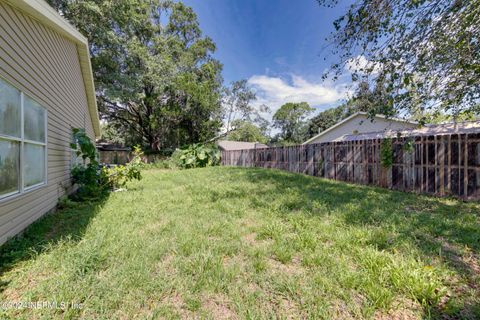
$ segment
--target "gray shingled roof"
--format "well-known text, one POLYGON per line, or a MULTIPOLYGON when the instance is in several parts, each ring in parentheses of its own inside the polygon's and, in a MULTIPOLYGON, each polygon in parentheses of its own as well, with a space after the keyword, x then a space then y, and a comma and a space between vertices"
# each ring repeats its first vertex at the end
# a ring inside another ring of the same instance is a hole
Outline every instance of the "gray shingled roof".
POLYGON ((374 139, 380 139, 389 137, 393 138, 399 135, 402 137, 413 136, 423 136, 444 135, 457 134, 476 133, 480 133, 480 120, 475 121, 470 121, 454 123, 448 123, 436 125, 429 125, 416 129, 406 129, 397 131, 393 130, 365 133, 353 134, 345 135, 334 140, 335 141, 352 141, 374 139))
POLYGON ((225 151, 236 150, 241 150, 259 148, 268 148, 268 146, 264 144, 259 143, 247 142, 234 141, 220 140, 218 143, 219 148, 225 151))

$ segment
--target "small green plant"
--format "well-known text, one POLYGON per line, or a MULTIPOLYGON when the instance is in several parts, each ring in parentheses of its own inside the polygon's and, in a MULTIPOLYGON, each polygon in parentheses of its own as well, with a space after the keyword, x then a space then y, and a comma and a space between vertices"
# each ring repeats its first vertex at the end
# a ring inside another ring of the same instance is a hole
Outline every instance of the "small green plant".
POLYGON ((403 145, 403 149, 406 153, 410 153, 414 152, 415 144, 414 145, 414 140, 411 138, 407 138, 409 139, 406 139, 403 145))
POLYGON ((380 149, 381 155, 381 162, 382 166, 386 168, 390 168, 393 164, 393 154, 392 139, 390 138, 385 138, 381 143, 381 151, 380 149))
POLYGON ((83 164, 76 164, 71 171, 73 183, 78 185, 79 187, 77 194, 78 197, 83 198, 96 197, 103 194, 101 177, 99 169, 98 157, 97 154, 96 147, 86 133, 84 129, 72 128, 73 140, 71 144, 71 148, 76 151, 77 157, 81 157, 83 161, 83 164))
POLYGON ((179 167, 187 169, 190 168, 203 167, 214 166, 220 164, 220 152, 216 147, 207 145, 199 144, 193 144, 183 149, 176 150, 172 156, 172 159, 177 163, 179 167))
POLYGON ((63 209, 74 208, 78 206, 78 203, 77 203, 73 201, 67 196, 65 195, 66 196, 62 196, 58 201, 57 209, 63 209))
POLYGON ((100 168, 98 160, 98 156, 96 148, 94 144, 86 134, 84 129, 72 128, 73 140, 71 144, 71 148, 76 151, 76 155, 84 160, 82 164, 75 165, 71 171, 73 182, 79 186, 76 196, 78 199, 95 198, 103 195, 110 190, 117 189, 125 186, 127 182, 135 179, 138 180, 142 179, 140 170, 142 165, 142 152, 139 147, 135 147, 133 152, 134 156, 132 160, 125 166, 122 165, 111 168, 100 168))
POLYGON ((139 146, 135 146, 133 152, 133 158, 130 162, 125 165, 120 165, 110 168, 102 168, 102 174, 103 180, 107 180, 104 183, 111 189, 116 189, 124 187, 126 183, 132 180, 142 180, 141 169, 143 165, 142 160, 143 153, 139 146))

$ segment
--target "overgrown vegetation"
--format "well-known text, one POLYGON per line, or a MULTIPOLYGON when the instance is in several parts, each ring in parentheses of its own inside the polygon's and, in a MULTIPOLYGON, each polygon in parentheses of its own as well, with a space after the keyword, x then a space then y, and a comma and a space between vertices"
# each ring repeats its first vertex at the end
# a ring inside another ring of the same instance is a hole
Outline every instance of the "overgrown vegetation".
POLYGON ((381 143, 380 150, 380 159, 382 166, 386 168, 390 168, 393 164, 393 143, 391 138, 384 138, 381 143))
POLYGON ((88 319, 229 318, 247 319, 299 318, 322 319, 480 319, 479 257, 480 251, 480 205, 449 199, 440 199, 362 186, 352 185, 274 170, 216 167, 212 168, 175 171, 155 170, 144 173, 144 181, 128 183, 128 191, 110 194, 109 198, 97 203, 76 203, 74 207, 59 211, 32 225, 22 236, 7 243, 0 251, 0 301, 65 301, 81 303, 83 309, 13 309, 0 311, 1 319, 88 319))
POLYGON ((413 138, 408 138, 404 141, 403 148, 404 152, 409 153, 413 153, 415 150, 415 142, 413 138))
POLYGON ((178 167, 186 169, 193 168, 213 166, 219 165, 220 161, 220 153, 217 147, 215 146, 200 144, 192 144, 182 149, 178 149, 172 156, 172 160, 176 163, 178 167))
POLYGON ((103 196, 107 192, 125 186, 126 183, 132 180, 141 180, 141 157, 143 153, 139 147, 135 147, 133 153, 134 157, 127 165, 118 165, 110 168, 106 167, 100 168, 96 146, 87 135, 83 129, 72 128, 73 140, 71 147, 76 153, 77 157, 81 158, 82 163, 76 164, 71 171, 73 183, 79 187, 77 192, 73 196, 79 199, 90 198, 95 198, 103 196))
POLYGON ((125 165, 118 165, 111 167, 103 167, 101 175, 105 177, 106 181, 106 185, 111 189, 117 189, 125 186, 129 181, 134 180, 142 180, 141 172, 142 162, 142 157, 143 153, 139 146, 135 146, 132 152, 133 156, 132 160, 125 165))

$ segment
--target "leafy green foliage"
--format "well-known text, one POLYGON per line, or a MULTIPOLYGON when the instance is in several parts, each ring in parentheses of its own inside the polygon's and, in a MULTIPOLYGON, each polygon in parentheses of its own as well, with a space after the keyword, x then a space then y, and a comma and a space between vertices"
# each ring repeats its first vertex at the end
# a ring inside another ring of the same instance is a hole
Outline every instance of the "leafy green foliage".
MULTIPOLYGON (((463 113, 479 114, 480 82, 480 47, 477 42, 480 23, 480 1, 438 0, 400 0, 396 1, 378 0, 360 0, 353 3, 342 16, 334 22, 335 30, 329 41, 334 44, 332 54, 339 59, 332 67, 336 79, 343 74, 346 66, 351 68, 353 81, 364 80, 370 81, 380 79, 388 96, 393 108, 410 114, 441 111, 455 117, 463 113)), ((317 0, 322 5, 333 6, 338 4, 339 0, 317 0)))
POLYGON ((392 139, 390 138, 386 138, 382 140, 380 150, 381 153, 380 158, 382 166, 386 168, 390 168, 393 164, 393 148, 392 139))
POLYGON ((76 195, 80 198, 98 197, 104 194, 104 191, 102 187, 102 178, 100 174, 97 151, 95 145, 87 135, 84 129, 72 128, 73 140, 71 144, 71 148, 76 151, 76 156, 81 158, 84 162, 81 164, 77 164, 72 168, 71 172, 73 183, 78 185, 79 189, 76 195))
POLYGON ((181 2, 166 0, 155 1, 145 0, 85 0, 81 1, 61 0, 49 0, 50 4, 82 33, 88 38, 99 108, 102 118, 108 121, 109 135, 130 145, 140 144, 154 151, 166 149, 174 149, 179 146, 209 139, 215 136, 222 125, 222 114, 221 99, 222 89, 221 64, 211 56, 215 50, 215 44, 210 38, 203 36, 196 15, 191 8, 181 2))
POLYGON ((307 117, 314 109, 309 106, 305 101, 301 103, 287 103, 281 106, 276 112, 273 116, 273 126, 281 130, 280 137, 285 142, 299 143, 303 142, 304 134, 305 129, 306 131, 306 126, 304 122, 307 117))
POLYGON ((220 161, 220 153, 217 147, 207 145, 199 144, 192 144, 185 148, 177 150, 171 157, 177 161, 178 166, 185 169, 192 168, 214 166, 219 165, 220 161))
POLYGON ((264 128, 262 128, 249 121, 235 120, 232 124, 233 130, 229 132, 227 136, 227 140, 234 141, 254 142, 258 142, 266 144, 270 140, 266 133, 264 128))
POLYGON ((118 165, 111 168, 106 167, 102 168, 101 176, 106 181, 106 185, 111 189, 116 189, 124 187, 129 181, 142 179, 141 170, 143 165, 142 160, 143 153, 139 146, 135 146, 133 152, 133 158, 130 162, 125 165, 118 165))
POLYGON ((246 79, 232 82, 228 87, 224 88, 223 96, 224 116, 227 131, 231 130, 232 126, 235 127, 240 123, 258 123, 264 132, 269 122, 261 116, 261 112, 269 112, 269 106, 263 105, 258 108, 254 107, 251 103, 257 99, 255 92, 249 84, 246 79))
POLYGON ((125 166, 121 165, 110 168, 100 168, 98 161, 98 155, 95 146, 91 140, 86 134, 84 129, 72 128, 73 138, 74 143, 71 143, 71 148, 76 151, 76 156, 83 158, 83 164, 76 164, 71 171, 73 183, 79 186, 78 192, 74 195, 77 199, 95 198, 103 196, 108 191, 122 187, 129 181, 134 180, 138 180, 142 179, 140 170, 142 165, 141 158, 143 154, 139 147, 134 147, 134 158, 125 166))
POLYGON ((407 153, 413 153, 415 150, 415 143, 413 139, 411 138, 409 138, 405 140, 403 144, 403 151, 407 153))

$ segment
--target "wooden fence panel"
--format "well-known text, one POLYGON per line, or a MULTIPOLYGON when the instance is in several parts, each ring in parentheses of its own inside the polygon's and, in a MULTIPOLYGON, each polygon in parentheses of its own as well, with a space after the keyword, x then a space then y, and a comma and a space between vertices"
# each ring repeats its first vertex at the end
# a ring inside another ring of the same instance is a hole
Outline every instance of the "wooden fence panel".
POLYGON ((259 149, 228 151, 223 150, 221 164, 227 166, 275 168, 288 171, 353 183, 379 186, 391 189, 431 194, 441 196, 450 195, 465 199, 474 200, 480 199, 480 133, 458 134, 436 136, 424 136, 392 139, 393 165, 386 169, 381 162, 382 139, 339 142, 259 149))

